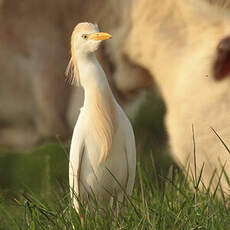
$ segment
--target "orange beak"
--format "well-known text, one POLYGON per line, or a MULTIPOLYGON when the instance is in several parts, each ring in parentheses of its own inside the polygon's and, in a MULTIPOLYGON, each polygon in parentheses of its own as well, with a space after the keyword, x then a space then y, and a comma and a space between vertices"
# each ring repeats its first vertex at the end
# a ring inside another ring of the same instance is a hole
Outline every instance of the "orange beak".
POLYGON ((109 33, 101 32, 98 32, 90 34, 88 38, 94 40, 99 41, 102 40, 100 41, 105 40, 112 38, 112 37, 109 33))

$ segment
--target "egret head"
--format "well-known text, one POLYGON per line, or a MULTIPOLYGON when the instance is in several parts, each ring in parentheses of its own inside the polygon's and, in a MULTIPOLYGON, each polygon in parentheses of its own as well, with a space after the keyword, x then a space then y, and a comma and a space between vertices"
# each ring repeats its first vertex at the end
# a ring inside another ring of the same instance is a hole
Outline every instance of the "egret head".
POLYGON ((70 77, 69 78, 73 85, 74 83, 79 84, 80 81, 78 67, 78 60, 77 54, 87 54, 96 51, 101 41, 109 39, 112 37, 109 33, 99 32, 99 30, 98 25, 86 22, 83 23, 79 23, 74 29, 71 39, 71 58, 66 70, 66 75, 70 75, 70 77))
POLYGON ((90 53, 96 51, 101 41, 109 39, 112 37, 110 34, 102 32, 99 32, 98 26, 95 24, 84 22, 86 23, 79 23, 75 28, 72 34, 71 42, 71 46, 72 54, 73 56, 73 52, 81 52, 90 53))

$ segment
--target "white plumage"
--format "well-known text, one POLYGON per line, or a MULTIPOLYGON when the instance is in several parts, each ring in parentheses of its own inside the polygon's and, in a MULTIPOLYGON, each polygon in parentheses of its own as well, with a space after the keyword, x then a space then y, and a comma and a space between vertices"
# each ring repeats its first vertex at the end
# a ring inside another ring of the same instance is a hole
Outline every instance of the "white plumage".
POLYGON ((70 153, 69 172, 69 180, 74 206, 79 213, 79 208, 78 199, 82 202, 87 202, 91 207, 93 202, 88 199, 89 194, 93 195, 101 208, 106 207, 112 195, 122 202, 124 198, 124 191, 128 196, 132 194, 135 179, 136 167, 136 152, 135 141, 132 127, 127 117, 115 99, 110 88, 104 72, 97 60, 95 53, 101 41, 112 37, 107 33, 98 32, 98 26, 90 23, 80 23, 75 28, 72 35, 71 44, 71 52, 72 56, 67 71, 71 73, 73 82, 77 82, 83 87, 85 96, 84 104, 81 111, 74 129, 71 145, 70 153))

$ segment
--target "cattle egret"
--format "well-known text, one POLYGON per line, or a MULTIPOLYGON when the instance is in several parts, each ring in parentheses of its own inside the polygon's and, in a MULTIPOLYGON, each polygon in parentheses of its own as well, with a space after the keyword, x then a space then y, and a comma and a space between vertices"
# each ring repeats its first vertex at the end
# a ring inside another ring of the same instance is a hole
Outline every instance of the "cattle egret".
POLYGON ((115 99, 109 85, 105 74, 96 57, 95 52, 98 48, 101 41, 109 39, 113 36, 107 33, 99 32, 97 25, 89 23, 80 23, 75 28, 72 34, 71 43, 71 59, 67 69, 67 74, 70 72, 74 83, 80 84, 84 90, 84 103, 75 126, 73 133, 70 151, 69 174, 69 182, 74 206, 79 214, 79 205, 78 201, 85 202, 91 209, 93 202, 89 197, 94 197, 100 209, 104 209, 109 203, 112 197, 121 202, 124 200, 124 192, 128 195, 132 194, 135 179, 136 167, 136 151, 134 133, 131 125, 127 117, 115 99))

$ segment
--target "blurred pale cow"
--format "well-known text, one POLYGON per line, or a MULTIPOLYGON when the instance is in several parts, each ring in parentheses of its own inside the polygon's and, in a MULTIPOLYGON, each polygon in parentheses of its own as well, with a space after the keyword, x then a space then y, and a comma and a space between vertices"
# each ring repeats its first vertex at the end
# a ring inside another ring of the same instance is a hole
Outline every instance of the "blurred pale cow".
MULTIPOLYGON (((222 7, 212 5, 196 0, 142 0, 133 2, 130 12, 131 19, 124 33, 121 54, 131 62, 148 70, 158 86, 166 105, 167 111, 165 121, 172 155, 179 165, 185 169, 189 167, 189 173, 193 178, 198 180, 203 164, 202 183, 207 188, 212 177, 213 182, 210 189, 214 190, 220 180, 220 186, 224 192, 229 193, 230 189, 225 173, 230 177, 230 155, 213 130, 217 132, 226 145, 230 147, 230 13, 222 7), (194 162, 194 148, 196 162, 194 162)), ((123 66, 117 63, 118 68, 115 74, 115 81, 118 87, 122 89, 125 77, 125 85, 133 84, 132 75, 127 72, 124 61, 123 66)), ((124 94, 127 89, 123 88, 124 94)), ((227 7, 228 2, 224 1, 227 7)))
MULTIPOLYGON (((96 22, 104 27, 119 26, 120 20, 120 13, 124 7, 118 2, 111 1, 71 0, 67 1, 57 0, 42 1, 40 0, 35 1, 25 0, 21 1, 13 0, 2 0, 0 7, 0 68, 1 72, 0 83, 0 146, 3 146, 17 149, 30 147, 50 138, 56 138, 54 139, 69 137, 71 132, 72 119, 76 120, 77 113, 82 102, 82 92, 78 89, 77 96, 77 100, 70 102, 72 90, 68 83, 66 83, 64 74, 69 58, 69 42, 72 30, 76 24, 82 21, 87 21, 96 22)), ((103 63, 107 72, 112 69, 104 57, 105 53, 102 49, 98 54, 103 63)))

